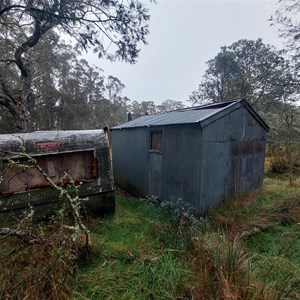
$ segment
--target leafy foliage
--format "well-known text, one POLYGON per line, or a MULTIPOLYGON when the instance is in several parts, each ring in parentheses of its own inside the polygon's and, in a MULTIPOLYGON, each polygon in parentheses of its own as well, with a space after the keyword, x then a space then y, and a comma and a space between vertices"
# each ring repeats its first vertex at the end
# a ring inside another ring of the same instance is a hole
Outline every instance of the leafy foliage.
POLYGON ((107 1, 86 0, 82 1, 76 0, 40 1, 36 0, 28 1, 14 1, 7 0, 0 3, 0 46, 3 52, 0 62, 0 105, 5 106, 14 118, 16 130, 23 131, 28 129, 29 115, 28 111, 30 104, 36 102, 35 93, 33 86, 34 78, 33 74, 34 68, 31 62, 35 46, 39 44, 44 35, 54 29, 76 40, 78 50, 92 48, 99 56, 114 60, 118 58, 131 63, 135 62, 139 52, 138 43, 147 43, 145 38, 148 33, 148 27, 149 15, 147 10, 138 0, 126 1, 111 0, 107 1))
POLYGON ((130 112, 136 115, 142 115, 149 114, 162 113, 173 110, 181 109, 185 107, 185 105, 181 102, 183 101, 177 101, 169 99, 164 101, 159 105, 154 105, 156 104, 152 101, 143 101, 140 103, 136 101, 133 101, 131 105, 129 107, 130 112))
POLYGON ((265 106, 270 105, 281 99, 284 90, 283 88, 284 76, 283 72, 285 65, 285 61, 275 49, 269 45, 265 45, 260 38, 256 41, 250 40, 240 40, 229 46, 221 47, 221 51, 212 59, 207 62, 208 67, 205 73, 197 91, 194 91, 190 97, 191 103, 216 102, 242 97, 246 98, 257 110, 261 110, 265 106))
POLYGON ((192 248, 192 244, 193 238, 202 234, 206 231, 207 227, 207 223, 205 219, 201 217, 197 218, 194 214, 194 209, 192 205, 180 198, 177 198, 173 196, 168 199, 169 200, 159 201, 156 197, 152 196, 147 198, 147 202, 155 205, 172 224, 176 228, 176 232, 174 238, 177 242, 177 247, 181 247, 182 249, 189 250, 192 248))
MULTIPOLYGON (((33 75, 35 79, 33 85, 37 98, 29 104, 28 108, 30 117, 29 130, 51 130, 58 129, 62 130, 73 129, 87 129, 102 128, 108 125, 112 126, 126 121, 126 109, 128 98, 121 96, 124 86, 119 79, 111 76, 105 77, 102 70, 90 64, 85 60, 78 57, 79 53, 59 39, 58 35, 52 32, 44 35, 39 44, 36 45, 35 51, 31 51, 31 63, 34 70, 33 75)), ((2 118, 0 122, 3 133, 10 132, 14 132, 14 126, 12 121, 4 107, 0 109, 3 111, 2 118)), ((16 79, 12 76, 11 81, 16 79)))
MULTIPOLYGON (((120 58, 130 62, 134 62, 138 54, 137 43, 140 42, 146 43, 145 37, 148 33, 147 21, 149 20, 149 15, 147 9, 138 1, 119 1, 115 0, 103 1, 88 0, 80 1, 59 1, 23 1, 2 1, 0 9, 1 25, 8 30, 1 32, 1 37, 6 39, 7 43, 8 49, 13 52, 20 46, 20 39, 25 40, 26 45, 22 44, 21 48, 30 48, 34 46, 38 43, 41 36, 53 28, 55 28, 75 39, 79 48, 87 49, 89 46, 100 56, 104 56, 110 59, 120 58), (34 32, 29 39, 25 37, 29 32, 34 32), (114 44, 116 48, 107 48, 110 44, 114 44)), ((23 53, 28 49, 22 49, 23 53)))
POLYGON ((297 0, 292 0, 288 1, 284 0, 278 0, 278 8, 273 15, 270 20, 272 25, 279 25, 279 31, 280 37, 284 38, 286 42, 286 47, 285 52, 286 50, 288 56, 292 57, 294 64, 295 70, 298 75, 298 82, 299 80, 299 76, 300 66, 299 62, 300 52, 300 22, 298 17, 300 12, 300 2, 297 0))

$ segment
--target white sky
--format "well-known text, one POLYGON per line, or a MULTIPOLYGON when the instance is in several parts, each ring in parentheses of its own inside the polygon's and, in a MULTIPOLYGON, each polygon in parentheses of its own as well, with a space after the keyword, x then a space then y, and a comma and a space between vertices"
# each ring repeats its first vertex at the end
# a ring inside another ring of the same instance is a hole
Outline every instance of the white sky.
POLYGON ((190 94, 197 88, 206 69, 206 61, 214 57, 219 51, 221 46, 230 45, 240 39, 253 39, 262 38, 264 43, 273 45, 279 48, 283 47, 282 40, 278 38, 276 28, 270 26, 270 22, 267 21, 276 9, 277 1, 267 0, 248 1, 244 0, 229 1, 225 0, 213 1, 196 0, 192 1, 184 0, 158 0, 157 5, 146 3, 150 10, 151 17, 150 24, 150 33, 147 39, 149 44, 143 47, 137 62, 134 66, 127 63, 117 62, 113 63, 90 55, 86 57, 89 61, 103 69, 105 75, 112 75, 118 77, 126 86, 123 95, 128 97, 132 100, 143 101, 153 101, 158 104, 165 100, 170 99, 184 101, 188 99, 190 94))

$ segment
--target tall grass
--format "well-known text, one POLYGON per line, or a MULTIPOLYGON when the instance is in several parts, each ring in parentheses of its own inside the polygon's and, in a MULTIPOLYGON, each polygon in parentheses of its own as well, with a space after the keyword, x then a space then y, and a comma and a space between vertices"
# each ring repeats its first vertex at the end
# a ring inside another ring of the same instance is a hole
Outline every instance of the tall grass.
MULTIPOLYGON (((211 281, 205 286, 214 287, 214 298, 220 299, 300 299, 300 270, 299 241, 300 229, 299 225, 300 219, 300 190, 281 180, 266 178, 264 187, 262 191, 247 195, 228 201, 210 213, 207 218, 210 230, 197 244, 198 254, 195 255, 203 265, 202 269, 209 270, 211 281), (207 243, 212 251, 206 251, 207 243), (214 268, 208 267, 212 261, 214 268)), ((208 299, 210 294, 207 290, 208 299)))
POLYGON ((11 237, 2 238, 0 242, 1 251, 0 256, 0 299, 69 299, 72 292, 72 285, 74 281, 74 275, 77 269, 76 252, 67 239, 52 231, 52 236, 51 243, 40 244, 19 242, 11 237))
POLYGON ((286 181, 275 179, 267 178, 265 179, 264 188, 260 191, 244 195, 234 199, 227 200, 224 204, 210 212, 208 216, 209 222, 216 225, 216 227, 220 228, 225 232, 234 236, 252 229, 255 227, 261 231, 276 225, 287 223, 291 223, 300 222, 300 189, 294 186, 290 186, 286 181))
POLYGON ((253 264, 255 268, 254 272, 256 277, 268 287, 277 290, 281 298, 300 299, 300 252, 297 250, 300 249, 300 228, 299 224, 295 223, 290 225, 279 225, 259 234, 259 235, 247 238, 246 243, 248 251, 253 255, 253 264))
POLYGON ((191 266, 194 270, 196 276, 195 285, 195 290, 194 295, 195 299, 248 299, 247 294, 249 290, 250 274, 249 270, 250 260, 238 238, 230 242, 224 235, 208 233, 203 236, 194 239, 194 244, 195 248, 194 253, 194 258, 191 266))
POLYGON ((265 188, 260 192, 244 196, 225 203, 210 213, 205 220, 201 220, 201 228, 199 232, 199 220, 193 221, 190 215, 186 216, 187 210, 181 208, 181 212, 175 207, 173 215, 171 210, 175 202, 162 204, 162 210, 143 201, 127 198, 117 198, 118 210, 115 216, 109 220, 105 220, 93 228, 93 238, 97 255, 89 266, 81 270, 76 283, 75 299, 250 299, 296 299, 300 297, 298 289, 299 262, 296 253, 299 245, 293 242, 297 236, 299 197, 298 190, 279 180, 267 179, 265 188), (271 229, 280 226, 288 231, 296 226, 284 254, 282 248, 282 234, 271 229), (260 233, 252 236, 250 228, 259 228, 260 233), (267 240, 265 245, 268 257, 261 249, 263 240, 267 240), (277 243, 271 243, 272 237, 277 238, 277 243), (271 254, 268 247, 276 249, 271 254), (269 233, 269 240, 262 236, 269 233))

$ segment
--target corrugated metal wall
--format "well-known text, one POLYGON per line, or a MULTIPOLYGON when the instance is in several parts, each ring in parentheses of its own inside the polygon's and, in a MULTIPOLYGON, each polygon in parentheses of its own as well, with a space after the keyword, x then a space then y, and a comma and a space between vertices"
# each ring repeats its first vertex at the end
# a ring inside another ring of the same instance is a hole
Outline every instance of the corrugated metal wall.
POLYGON ((130 192, 144 196, 148 195, 148 190, 149 184, 148 180, 149 168, 149 158, 148 147, 149 143, 148 136, 148 128, 134 128, 132 129, 112 130, 113 168, 115 183, 126 189, 130 192))
POLYGON ((162 184, 161 193, 162 199, 168 199, 172 196, 179 197, 192 204, 196 208, 198 208, 200 201, 201 179, 201 144, 202 138, 200 124, 188 124, 184 125, 164 126, 164 152, 162 155, 162 184))
POLYGON ((153 195, 162 199, 168 199, 172 196, 179 197, 189 202, 195 207, 199 206, 200 200, 201 176, 201 144, 202 138, 200 124, 187 124, 183 125, 159 126, 147 128, 138 128, 117 130, 113 130, 112 136, 113 160, 113 167, 115 183, 128 190, 129 192, 136 193, 142 196, 153 195), (152 130, 162 130, 163 134, 163 149, 162 153, 154 152, 149 151, 149 135, 152 130))
POLYGON ((203 154, 202 175, 204 179, 202 183, 201 192, 201 198, 203 205, 204 211, 208 208, 217 205, 222 199, 235 196, 237 194, 261 187, 263 178, 263 171, 265 152, 265 131, 252 115, 243 107, 241 107, 222 118, 210 124, 203 129, 203 154))
POLYGON ((162 199, 168 199, 172 196, 179 197, 192 204, 198 214, 204 214, 209 208, 218 204, 222 199, 233 196, 238 193, 261 187, 263 178, 263 171, 265 151, 265 130, 244 106, 241 106, 221 118, 209 124, 202 129, 199 123, 136 128, 118 129, 112 131, 113 163, 113 168, 116 183, 129 191, 144 196, 153 194, 162 199), (163 148, 162 153, 155 151, 149 151, 149 137, 151 130, 162 130, 163 136, 163 148))

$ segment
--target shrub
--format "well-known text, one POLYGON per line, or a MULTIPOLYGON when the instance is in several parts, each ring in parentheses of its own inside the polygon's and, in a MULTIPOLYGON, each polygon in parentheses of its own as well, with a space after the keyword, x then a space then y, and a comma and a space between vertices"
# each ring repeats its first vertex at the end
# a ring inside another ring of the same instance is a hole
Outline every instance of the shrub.
POLYGON ((192 246, 192 241, 193 237, 200 235, 206 231, 206 221, 203 217, 197 218, 194 214, 194 209, 192 205, 181 198, 172 196, 167 200, 159 201, 156 197, 152 196, 147 198, 147 201, 158 206, 164 215, 170 220, 173 225, 175 230, 173 231, 174 237, 179 248, 187 249, 192 246))
POLYGON ((282 158, 275 158, 275 159, 271 161, 270 170, 273 173, 282 174, 289 170, 288 164, 286 160, 282 158))

